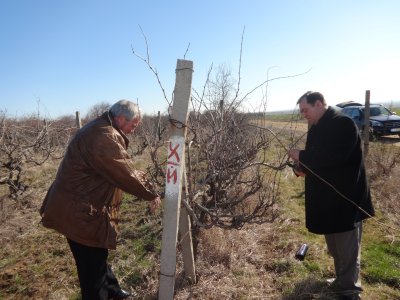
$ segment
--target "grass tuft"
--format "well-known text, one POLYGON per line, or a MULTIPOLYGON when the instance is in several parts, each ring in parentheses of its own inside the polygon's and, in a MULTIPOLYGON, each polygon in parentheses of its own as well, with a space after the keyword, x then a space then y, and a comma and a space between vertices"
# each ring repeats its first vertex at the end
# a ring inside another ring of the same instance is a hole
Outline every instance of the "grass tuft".
POLYGON ((400 242, 397 242, 390 244, 383 242, 377 242, 366 246, 363 256, 363 270, 365 280, 371 284, 382 283, 395 288, 400 288, 400 242))

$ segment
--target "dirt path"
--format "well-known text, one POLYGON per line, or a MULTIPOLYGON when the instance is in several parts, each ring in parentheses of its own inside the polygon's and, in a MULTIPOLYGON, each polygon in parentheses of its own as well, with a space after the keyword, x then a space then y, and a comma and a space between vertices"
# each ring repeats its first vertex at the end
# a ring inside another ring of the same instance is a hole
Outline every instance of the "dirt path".
POLYGON ((381 142, 387 144, 392 144, 396 146, 400 147, 400 138, 397 136, 384 136, 386 137, 382 137, 378 138, 377 142, 381 142))
MULTIPOLYGON (((295 131, 298 133, 306 133, 308 129, 308 127, 306 123, 302 122, 292 123, 280 121, 268 121, 267 119, 266 123, 266 127, 267 126, 272 130, 276 130, 295 131)), ((400 137, 398 136, 392 135, 394 136, 386 136, 378 138, 375 142, 385 143, 386 144, 391 144, 400 147, 400 137)))

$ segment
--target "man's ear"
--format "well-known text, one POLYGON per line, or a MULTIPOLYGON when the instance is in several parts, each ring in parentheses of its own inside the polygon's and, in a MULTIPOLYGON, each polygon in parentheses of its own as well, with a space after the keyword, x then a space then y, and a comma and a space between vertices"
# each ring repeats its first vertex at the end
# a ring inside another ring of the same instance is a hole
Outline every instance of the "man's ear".
POLYGON ((315 105, 318 107, 324 107, 324 106, 321 100, 316 100, 315 105))
POLYGON ((120 124, 123 124, 124 118, 122 115, 119 115, 114 118, 115 120, 115 122, 118 128, 122 125, 120 124))

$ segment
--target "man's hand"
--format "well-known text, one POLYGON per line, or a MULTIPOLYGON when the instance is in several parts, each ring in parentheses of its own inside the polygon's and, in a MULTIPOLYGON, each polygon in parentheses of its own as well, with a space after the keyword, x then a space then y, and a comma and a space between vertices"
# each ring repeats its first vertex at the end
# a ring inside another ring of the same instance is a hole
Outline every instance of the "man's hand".
POLYGON ((159 196, 158 196, 152 200, 149 205, 149 206, 151 213, 154 213, 159 206, 160 206, 161 202, 161 200, 159 196))
POLYGON ((299 162, 299 158, 300 150, 298 149, 290 149, 288 152, 288 156, 292 159, 293 159, 295 164, 293 168, 293 170, 296 176, 304 177, 306 174, 304 173, 302 168, 299 162))
POLYGON ((306 175, 303 171, 299 163, 300 162, 296 162, 295 167, 294 165, 293 172, 294 172, 296 176, 304 177, 306 175))
POLYGON ((288 156, 294 160, 295 161, 299 161, 299 156, 300 150, 298 149, 290 149, 288 152, 288 156))

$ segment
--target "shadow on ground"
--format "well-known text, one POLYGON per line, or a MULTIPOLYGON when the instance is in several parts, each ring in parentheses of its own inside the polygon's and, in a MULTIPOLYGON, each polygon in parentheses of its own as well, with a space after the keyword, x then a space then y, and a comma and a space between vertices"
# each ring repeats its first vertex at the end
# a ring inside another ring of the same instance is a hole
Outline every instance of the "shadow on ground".
POLYGON ((327 300, 331 300, 338 299, 335 292, 329 289, 328 285, 325 281, 317 280, 313 278, 307 278, 307 279, 300 281, 295 284, 295 287, 291 293, 283 296, 281 300, 307 300, 314 299, 327 300))

